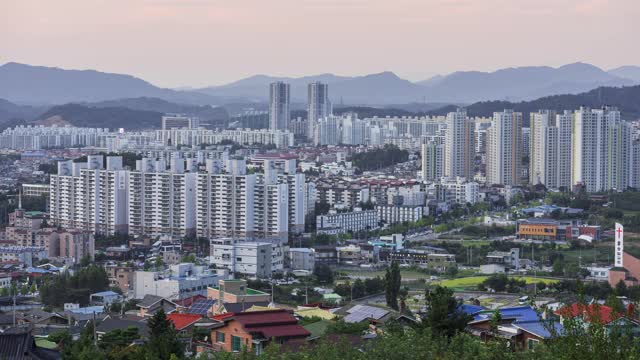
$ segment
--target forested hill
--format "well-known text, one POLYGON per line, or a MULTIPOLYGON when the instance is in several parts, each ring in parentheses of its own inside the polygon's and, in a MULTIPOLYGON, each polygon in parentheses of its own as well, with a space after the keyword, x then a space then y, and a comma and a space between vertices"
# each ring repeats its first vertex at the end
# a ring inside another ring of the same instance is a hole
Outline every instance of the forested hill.
POLYGON ((104 127, 112 129, 122 128, 131 129, 140 129, 159 128, 161 121, 162 113, 157 111, 135 110, 123 107, 93 107, 77 104, 66 104, 53 107, 38 117, 38 122, 47 125, 64 125, 68 124, 83 127, 104 127))
MULTIPOLYGON (((534 100, 515 103, 506 101, 491 101, 479 102, 466 106, 467 113, 472 116, 492 116, 493 112, 500 111, 507 109, 513 109, 524 114, 525 122, 528 122, 528 114, 542 109, 563 110, 574 110, 582 106, 586 106, 596 108, 606 105, 615 106, 622 112, 622 118, 626 120, 635 120, 640 119, 640 86, 630 86, 628 87, 601 87, 585 93, 570 95, 558 95, 545 97, 534 100)), ((443 115, 451 111, 455 111, 456 106, 449 105, 429 112, 432 115, 443 115)))

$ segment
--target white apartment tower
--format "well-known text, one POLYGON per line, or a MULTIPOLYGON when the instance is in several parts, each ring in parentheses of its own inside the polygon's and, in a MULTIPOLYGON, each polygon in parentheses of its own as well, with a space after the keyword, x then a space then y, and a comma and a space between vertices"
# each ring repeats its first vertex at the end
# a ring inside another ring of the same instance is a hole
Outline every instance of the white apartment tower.
POLYGON ((620 112, 615 108, 605 107, 601 109, 593 109, 582 107, 573 113, 573 125, 572 142, 573 146, 572 171, 572 185, 583 184, 588 192, 593 192, 613 189, 624 190, 629 186, 632 160, 632 128, 628 123, 620 119, 620 112))
POLYGON ((551 189, 570 189, 571 185, 571 136, 572 114, 569 110, 557 115, 554 111, 546 110, 541 110, 530 114, 530 159, 529 180, 530 184, 542 184, 551 189))
POLYGON ((443 176, 444 168, 444 146, 442 143, 442 137, 433 137, 435 138, 422 145, 421 161, 422 165, 421 170, 422 180, 430 182, 438 181, 443 176))
POLYGON ((166 164, 163 160, 158 160, 145 158, 137 162, 136 170, 129 173, 128 196, 129 200, 128 213, 129 233, 137 235, 150 235, 154 236, 167 235, 174 237, 183 237, 195 234, 195 200, 196 196, 195 185, 196 173, 183 172, 183 166, 176 166, 178 160, 184 163, 185 159, 172 159, 174 166, 171 171, 167 171, 166 164))
POLYGON ((457 111, 448 113, 446 118, 447 128, 445 138, 445 147, 444 176, 453 178, 458 177, 473 178, 475 153, 474 142, 474 132, 475 124, 467 116, 466 110, 458 109, 457 111))
POLYGON ((521 153, 522 148, 521 141, 522 114, 511 110, 505 110, 502 112, 494 112, 493 117, 492 126, 487 131, 487 159, 486 172, 487 184, 519 185, 520 183, 522 158, 521 153))
POLYGON ((99 234, 104 234, 127 233, 127 179, 128 171, 123 170, 122 157, 116 156, 108 156, 105 169, 102 155, 87 156, 87 163, 75 163, 68 161, 58 162, 58 174, 51 176, 50 185, 50 217, 53 224, 69 228, 75 228, 93 231, 99 234))
POLYGON ((290 118, 290 85, 286 83, 278 81, 270 84, 270 99, 269 114, 270 124, 269 128, 272 130, 288 130, 288 126, 290 118))
POLYGON ((317 121, 332 114, 331 104, 328 98, 328 85, 320 82, 314 82, 309 84, 308 85, 308 119, 307 117, 308 127, 307 136, 309 140, 312 140, 314 136, 314 129, 317 121))

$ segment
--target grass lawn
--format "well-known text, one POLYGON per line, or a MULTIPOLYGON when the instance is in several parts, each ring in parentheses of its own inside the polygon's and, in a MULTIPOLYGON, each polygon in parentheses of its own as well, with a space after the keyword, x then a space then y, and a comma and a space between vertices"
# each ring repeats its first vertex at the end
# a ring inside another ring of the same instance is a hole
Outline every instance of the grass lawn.
POLYGON ((305 326, 303 327, 310 332, 312 337, 319 337, 325 334, 331 322, 326 320, 322 320, 305 326))
MULTIPOLYGON (((438 283, 443 286, 453 288, 474 288, 488 278, 488 276, 472 276, 470 277, 466 277, 453 279, 443 280, 438 282, 434 282, 434 284, 438 283)), ((545 278, 536 277, 528 276, 523 277, 514 277, 520 279, 524 279, 528 283, 534 283, 543 282, 547 284, 558 282, 558 280, 545 278)))

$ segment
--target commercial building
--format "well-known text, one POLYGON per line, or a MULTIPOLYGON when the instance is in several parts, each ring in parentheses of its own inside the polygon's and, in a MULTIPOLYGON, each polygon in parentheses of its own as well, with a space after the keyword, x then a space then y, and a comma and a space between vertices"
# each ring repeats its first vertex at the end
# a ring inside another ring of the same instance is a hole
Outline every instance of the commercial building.
POLYGON ((274 130, 287 130, 290 118, 290 85, 283 82, 275 82, 270 84, 269 122, 269 129, 274 130))
POLYGON ((199 119, 196 117, 189 116, 182 114, 166 114, 162 116, 162 130, 180 129, 183 128, 194 129, 199 127, 199 119))
POLYGON ((49 194, 49 184, 22 184, 22 195, 26 197, 35 197, 48 196, 49 194))
POLYGON ((549 219, 530 218, 516 221, 516 237, 519 239, 526 239, 555 241, 584 240, 589 242, 601 240, 601 229, 599 226, 587 225, 574 221, 560 221, 549 219))
POLYGON ((213 272, 204 266, 199 266, 189 263, 183 263, 170 266, 169 270, 165 272, 137 271, 134 274, 133 289, 133 297, 137 299, 141 299, 148 295, 158 296, 167 299, 181 299, 197 295, 207 295, 207 288, 217 286, 219 280, 224 279, 229 275, 224 271, 220 270, 213 272))
POLYGON ((269 278, 273 273, 283 271, 284 267, 284 254, 285 250, 281 244, 268 242, 252 242, 236 240, 229 238, 217 238, 210 241, 210 263, 214 265, 218 268, 228 269, 231 273, 243 274, 260 278, 269 278))
POLYGON ((315 266, 315 250, 312 248, 289 248, 288 254, 286 258, 287 266, 290 270, 295 271, 313 271, 315 266))

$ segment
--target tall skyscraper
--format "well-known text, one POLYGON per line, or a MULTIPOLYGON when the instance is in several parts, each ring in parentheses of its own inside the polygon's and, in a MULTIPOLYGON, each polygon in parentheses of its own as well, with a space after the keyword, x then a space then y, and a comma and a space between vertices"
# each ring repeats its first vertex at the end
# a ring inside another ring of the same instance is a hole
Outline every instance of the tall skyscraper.
POLYGON ((270 122, 268 127, 272 130, 287 130, 290 118, 290 85, 283 82, 275 82, 270 84, 270 99, 269 116, 270 122))
POLYGON ((444 176, 453 178, 458 177, 464 177, 467 179, 473 179, 475 153, 474 140, 474 122, 469 119, 465 110, 459 108, 457 111, 448 113, 446 119, 447 125, 447 129, 445 137, 445 149, 444 176))
POLYGON ((308 117, 307 122, 308 124, 307 139, 313 139, 314 130, 318 120, 330 115, 332 111, 330 102, 328 98, 328 85, 320 82, 315 82, 308 84, 308 117))
POLYGON ((492 125, 487 132, 487 162, 486 171, 487 183, 492 184, 515 185, 520 184, 522 156, 521 153, 522 148, 521 141, 522 113, 515 112, 512 110, 505 110, 502 112, 494 112, 493 117, 492 125))

